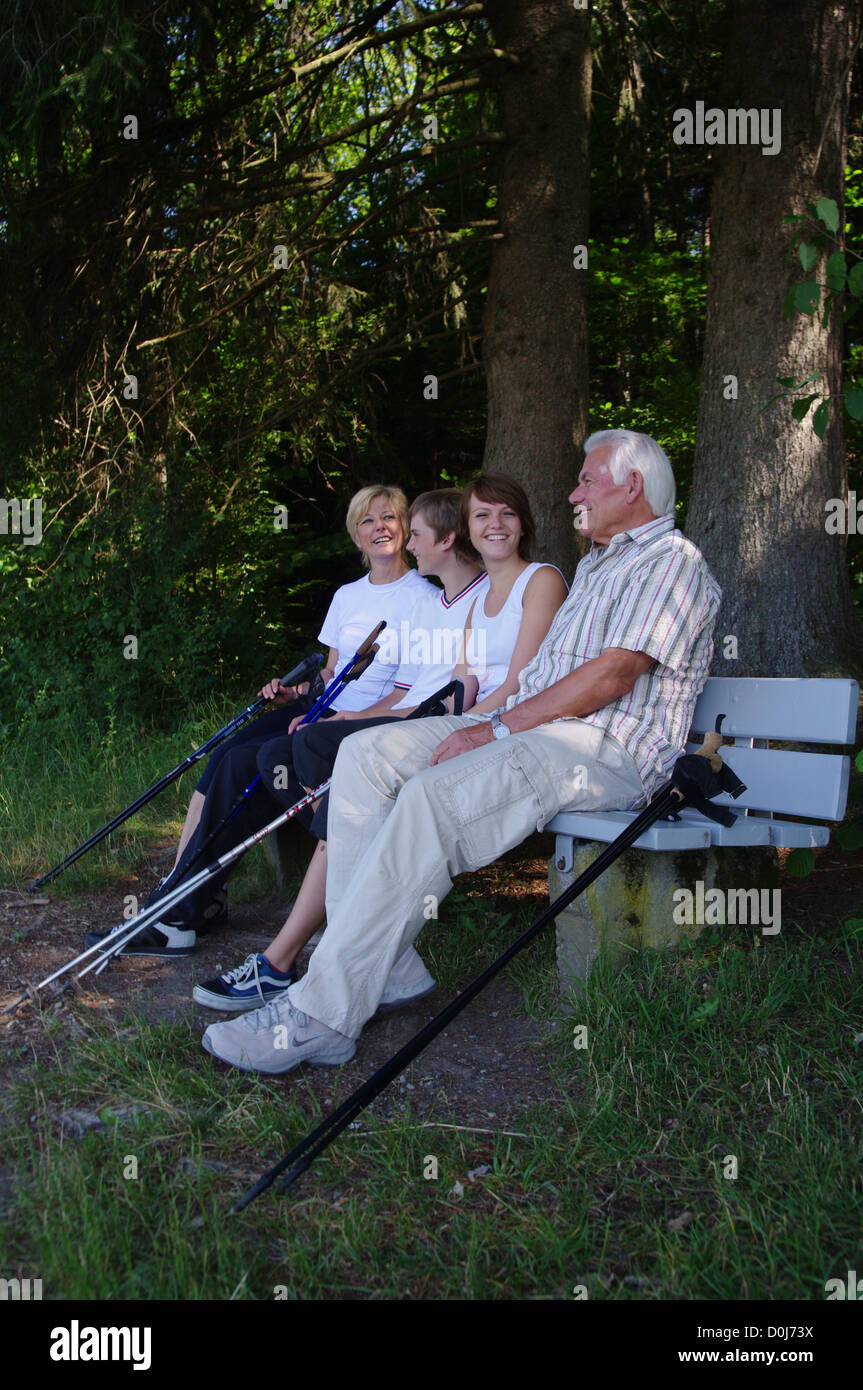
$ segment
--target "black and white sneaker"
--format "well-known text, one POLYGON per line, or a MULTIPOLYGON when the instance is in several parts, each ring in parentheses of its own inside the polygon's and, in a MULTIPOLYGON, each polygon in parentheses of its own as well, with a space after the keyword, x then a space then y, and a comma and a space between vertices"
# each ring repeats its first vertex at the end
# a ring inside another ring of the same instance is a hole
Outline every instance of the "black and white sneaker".
MULTIPOLYGON (((193 925, 199 935, 205 934, 215 927, 223 925, 228 920, 228 905, 227 884, 223 884, 213 894, 212 898, 193 925)), ((170 886, 171 875, 162 878, 156 888, 145 901, 144 908, 153 906, 177 885, 170 886)), ((171 909, 166 912, 169 918, 171 909)))
MULTIPOLYGON (((189 955, 195 950, 197 932, 163 922, 154 922, 136 933, 116 954, 126 956, 176 957, 189 955)), ((84 940, 87 947, 103 944, 113 945, 117 938, 128 932, 131 926, 131 922, 125 922, 111 929, 91 931, 84 940)))

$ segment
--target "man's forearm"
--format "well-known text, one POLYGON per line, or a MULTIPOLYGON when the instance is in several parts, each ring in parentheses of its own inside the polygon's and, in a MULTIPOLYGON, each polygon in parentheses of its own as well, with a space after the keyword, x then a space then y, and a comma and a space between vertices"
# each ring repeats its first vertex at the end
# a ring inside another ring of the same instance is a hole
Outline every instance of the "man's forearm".
POLYGON ((638 678, 653 662, 646 654, 615 649, 609 649, 559 680, 545 690, 519 703, 501 717, 513 733, 522 732, 563 717, 585 717, 629 692, 638 678))

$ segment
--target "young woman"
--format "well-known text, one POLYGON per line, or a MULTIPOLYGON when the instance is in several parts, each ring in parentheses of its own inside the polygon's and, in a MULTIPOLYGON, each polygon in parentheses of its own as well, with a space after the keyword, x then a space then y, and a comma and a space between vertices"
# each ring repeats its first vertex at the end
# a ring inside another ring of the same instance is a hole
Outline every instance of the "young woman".
POLYGON ((568 591, 562 575, 555 566, 529 560, 535 540, 535 529, 526 494, 516 481, 502 474, 484 474, 470 482, 464 492, 459 528, 482 557, 489 580, 487 591, 477 597, 466 624, 464 658, 453 675, 466 681, 474 675, 479 683, 476 696, 471 713, 493 713, 517 690, 519 673, 536 653, 568 591))
MULTIPOLYGON (((409 565, 405 548, 408 537, 408 506, 400 488, 372 484, 355 494, 348 507, 346 525, 369 573, 335 591, 319 637, 330 649, 322 675, 327 685, 382 618, 395 637, 356 681, 346 684, 330 707, 331 711, 360 711, 394 692, 395 677, 400 665, 397 640, 419 597, 436 591, 409 565)), ((278 707, 251 722, 213 753, 191 801, 173 870, 147 902, 154 902, 180 883, 198 849, 256 775, 255 759, 260 748, 293 724, 311 705, 296 689, 284 691, 274 679, 260 691, 278 707)), ((150 955, 188 955, 195 947, 196 933, 225 916, 224 886, 208 885, 168 911, 165 919, 137 934, 123 954, 150 955)), ((194 865, 197 870, 272 818, 272 804, 264 795, 253 795, 214 840, 205 858, 194 865)), ((109 932, 90 932, 88 946, 104 939, 109 932)), ((289 784, 302 796, 300 785, 291 777, 289 784)))
MULTIPOLYGON (((477 552, 487 571, 487 579, 469 586, 470 601, 466 629, 466 659, 452 674, 479 687, 479 702, 472 705, 471 712, 497 709, 516 688, 519 672, 536 653, 568 589, 556 567, 529 562, 536 533, 527 497, 520 485, 504 475, 482 475, 469 484, 461 498, 454 539, 464 553, 477 552)), ((194 988, 195 1001, 224 1012, 245 1012, 275 998, 296 979, 295 958, 325 918, 326 820, 319 809, 311 828, 320 838, 296 901, 281 931, 263 953, 251 954, 241 966, 194 988)), ((302 755, 302 780, 318 786, 334 763, 337 732, 331 721, 325 729, 314 725, 303 731, 296 756, 302 755)), ((410 949, 395 965, 381 1002, 391 1007, 423 996, 435 985, 416 952, 410 949)), ((448 592, 447 572, 438 559, 437 570, 448 592)), ((364 724, 347 722, 345 736, 364 724)), ((401 704, 410 707, 417 703, 410 693, 401 704)), ((417 502, 410 517, 415 521, 417 502)))

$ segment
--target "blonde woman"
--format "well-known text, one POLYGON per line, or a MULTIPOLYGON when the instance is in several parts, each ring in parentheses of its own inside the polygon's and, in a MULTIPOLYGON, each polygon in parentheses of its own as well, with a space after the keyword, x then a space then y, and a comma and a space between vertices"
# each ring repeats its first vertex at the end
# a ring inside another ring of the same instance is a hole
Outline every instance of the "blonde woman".
MULTIPOLYGON (((330 651, 322 674, 326 685, 350 658, 366 635, 383 619, 392 638, 357 681, 345 685, 329 710, 362 710, 391 694, 399 664, 398 638, 419 596, 435 590, 409 565, 405 548, 409 532, 407 498, 399 488, 372 484, 353 495, 345 518, 348 532, 359 551, 367 574, 335 591, 319 636, 330 651)), ((287 734, 292 724, 310 708, 310 697, 293 688, 285 690, 273 679, 259 693, 271 699, 276 709, 251 722, 212 754, 190 803, 173 871, 148 900, 148 905, 179 885, 202 843, 233 807, 239 794, 255 779, 257 750, 280 734, 287 734)), ((197 934, 226 917, 226 891, 212 882, 168 910, 166 918, 141 931, 121 953, 152 956, 186 956, 194 950, 197 934)), ((258 789, 217 835, 207 851, 207 863, 272 819, 272 802, 258 789)), ((284 777, 299 801, 304 793, 287 761, 284 777)), ((105 939, 110 933, 100 930, 87 935, 88 946, 105 939)))

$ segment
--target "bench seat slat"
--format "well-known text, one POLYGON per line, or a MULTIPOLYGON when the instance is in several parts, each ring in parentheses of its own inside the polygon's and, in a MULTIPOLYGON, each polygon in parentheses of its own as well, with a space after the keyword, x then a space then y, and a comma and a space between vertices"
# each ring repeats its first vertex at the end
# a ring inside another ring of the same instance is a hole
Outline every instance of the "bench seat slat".
MULTIPOLYGON (((685 813, 679 823, 659 822, 650 827, 635 843, 634 848, 649 850, 679 851, 717 847, 774 846, 778 848, 815 848, 829 843, 829 828, 825 826, 741 816, 731 828, 685 813)), ((556 834, 555 858, 564 870, 572 867, 572 838, 609 843, 630 823, 631 815, 625 812, 601 812, 585 814, 561 812, 545 828, 556 834)))

